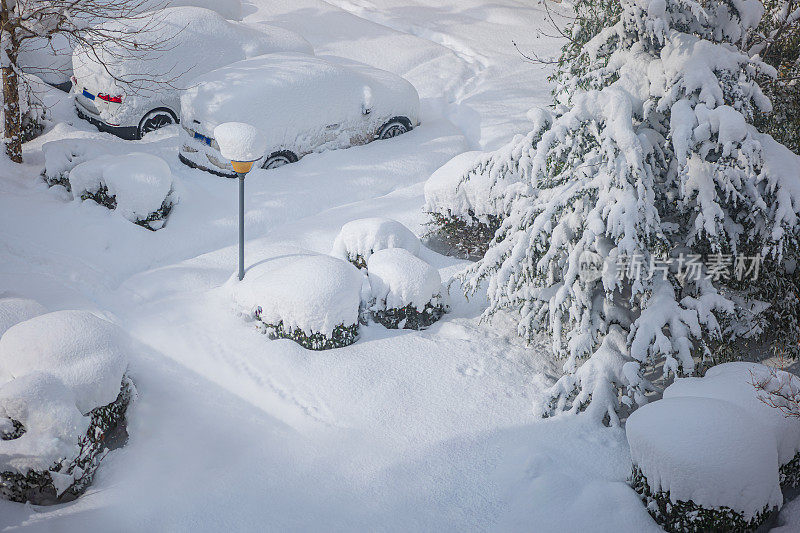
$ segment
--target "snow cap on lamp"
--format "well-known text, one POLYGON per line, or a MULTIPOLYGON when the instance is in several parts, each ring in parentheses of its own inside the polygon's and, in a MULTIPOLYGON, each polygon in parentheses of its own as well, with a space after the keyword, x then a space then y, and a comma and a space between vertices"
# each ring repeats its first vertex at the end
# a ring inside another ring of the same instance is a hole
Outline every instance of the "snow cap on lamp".
POLYGON ((265 154, 267 147, 266 141, 258 129, 248 124, 237 122, 229 122, 221 124, 214 128, 214 136, 220 148, 221 155, 232 162, 236 171, 245 173, 250 170, 253 162, 259 159, 265 154), (236 163, 250 163, 241 167, 241 171, 236 163))

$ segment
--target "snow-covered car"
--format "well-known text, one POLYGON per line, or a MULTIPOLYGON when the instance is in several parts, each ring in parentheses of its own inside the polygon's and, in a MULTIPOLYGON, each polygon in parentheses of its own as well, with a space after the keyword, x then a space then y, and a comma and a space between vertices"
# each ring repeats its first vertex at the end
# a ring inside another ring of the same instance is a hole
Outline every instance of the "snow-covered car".
POLYGON ((206 72, 240 60, 274 52, 291 52, 314 54, 311 45, 300 35, 284 29, 263 24, 248 24, 226 20, 217 12, 197 7, 174 7, 153 12, 150 16, 121 21, 109 21, 102 24, 105 32, 117 32, 125 37, 91 50, 79 45, 73 53, 73 87, 78 115, 103 130, 127 139, 137 139, 149 132, 180 121, 180 93, 191 85, 191 79, 206 72))
MULTIPOLYGON (((36 37, 27 39, 22 43, 19 58, 19 63, 23 71, 37 76, 47 83, 65 91, 69 91, 73 72, 72 64, 73 42, 66 34, 58 33, 48 37, 36 37)), ((135 5, 127 6, 131 11, 131 16, 137 16, 145 12, 169 7, 192 6, 210 9, 231 20, 242 20, 242 6, 240 0, 140 0, 135 5)), ((78 26, 88 26, 104 22, 105 21, 79 12, 75 14, 78 26)))
POLYGON ((308 153, 353 146, 406 133, 419 124, 419 98, 415 89, 409 82, 394 74, 345 59, 328 57, 324 58, 290 53, 266 55, 238 62, 200 76, 181 98, 182 125, 184 133, 179 156, 184 164, 224 176, 234 175, 231 164, 222 157, 213 135, 214 127, 225 122, 245 122, 261 130, 267 141, 268 149, 259 161, 260 167, 268 169, 294 162, 308 153))
POLYGON ((56 34, 49 38, 37 37, 27 39, 22 43, 19 55, 18 62, 23 72, 37 76, 45 82, 66 92, 71 88, 72 64, 72 56, 73 48, 67 36, 62 34, 56 34))

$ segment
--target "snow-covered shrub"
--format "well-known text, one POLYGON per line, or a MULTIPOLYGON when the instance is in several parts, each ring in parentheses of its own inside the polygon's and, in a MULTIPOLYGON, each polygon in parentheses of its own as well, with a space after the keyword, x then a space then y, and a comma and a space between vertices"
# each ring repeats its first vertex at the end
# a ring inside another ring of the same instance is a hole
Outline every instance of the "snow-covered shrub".
POLYGON ((438 271, 426 262, 402 248, 390 248, 377 251, 368 259, 367 266, 371 294, 369 308, 375 321, 390 329, 424 329, 434 323, 447 311, 442 298, 442 283, 438 271))
POLYGON ((157 156, 144 153, 133 153, 120 156, 104 155, 81 163, 73 168, 69 173, 70 188, 74 197, 83 200, 90 199, 110 209, 118 211, 122 216, 138 225, 154 231, 163 226, 174 204, 172 175, 168 164, 157 156))
POLYGON ((682 397, 665 399, 643 406, 629 417, 625 428, 634 466, 630 483, 642 499, 651 515, 664 529, 671 532, 754 531, 769 518, 772 511, 782 505, 782 495, 778 480, 778 464, 773 433, 748 411, 728 402, 710 398, 682 397))
POLYGON ((261 331, 273 338, 285 338, 293 340, 308 349, 321 350, 344 347, 357 341, 362 282, 363 276, 353 265, 333 257, 308 253, 299 253, 261 262, 248 270, 243 280, 233 283, 233 296, 240 311, 260 322, 261 331))
POLYGON ((530 159, 543 131, 550 125, 551 117, 547 112, 539 110, 532 113, 534 129, 526 136, 517 136, 507 145, 494 152, 487 153, 469 152, 457 156, 435 172, 427 181, 424 188, 426 202, 425 210, 430 217, 431 235, 442 239, 446 244, 467 257, 478 258, 483 256, 509 210, 512 200, 519 194, 529 193, 529 177, 530 159))
POLYGON ((380 250, 392 248, 401 248, 407 250, 416 256, 419 252, 420 246, 419 238, 409 229, 398 221, 388 218, 377 217, 353 220, 343 225, 335 241, 331 252, 332 256, 351 262, 358 268, 364 268, 372 254, 380 250))
POLYGON ((749 30, 758 24, 763 8, 757 0, 699 2, 676 0, 622 0, 620 21, 602 30, 580 50, 581 69, 565 72, 551 124, 545 128, 524 162, 527 191, 516 194, 484 259, 467 269, 462 278, 468 293, 488 281, 489 315, 504 309, 519 313, 518 332, 531 339, 540 331, 552 334, 554 354, 565 359, 563 377, 553 386, 541 412, 546 416, 562 410, 583 411, 617 425, 620 400, 628 406, 646 403, 646 394, 655 387, 644 377, 650 368, 661 366, 666 377, 693 373, 696 357, 709 354, 716 344, 760 335, 759 310, 752 295, 759 282, 747 277, 748 287, 739 287, 734 276, 734 258, 759 256, 762 272, 778 273, 777 264, 797 257, 800 166, 798 156, 751 126, 756 109, 767 113, 771 105, 754 80, 758 72, 774 75, 774 69, 740 51, 749 30), (587 256, 605 268, 599 276, 580 275, 587 256), (699 274, 688 273, 686 259, 698 256, 699 274), (711 270, 702 263, 722 260, 723 272, 711 270), (649 276, 650 265, 661 267, 649 276))
POLYGON ((795 390, 800 390, 800 378, 789 373, 754 363, 733 362, 711 367, 701 379, 693 377, 678 379, 664 391, 664 398, 693 397, 713 398, 730 402, 752 415, 771 430, 776 439, 781 485, 790 486, 797 486, 800 481, 800 419, 786 416, 779 410, 771 407, 762 401, 763 395, 754 387, 754 383, 770 379, 775 374, 795 390))
POLYGON ((90 313, 81 311, 59 311, 38 316, 11 326, 0 339, 0 497, 14 501, 50 504, 73 500, 88 487, 100 462, 109 449, 123 445, 126 439, 125 414, 134 392, 132 384, 126 376, 129 349, 125 335, 118 327, 90 313))
POLYGON ((34 300, 11 296, 0 297, 0 337, 11 327, 16 324, 47 312, 43 306, 34 300))
POLYGON ((70 191, 69 175, 70 171, 81 163, 106 155, 123 155, 129 153, 131 144, 115 138, 105 139, 101 142, 94 138, 78 139, 63 139, 44 143, 42 149, 45 161, 45 166, 42 176, 46 183, 51 186, 60 185, 70 191))

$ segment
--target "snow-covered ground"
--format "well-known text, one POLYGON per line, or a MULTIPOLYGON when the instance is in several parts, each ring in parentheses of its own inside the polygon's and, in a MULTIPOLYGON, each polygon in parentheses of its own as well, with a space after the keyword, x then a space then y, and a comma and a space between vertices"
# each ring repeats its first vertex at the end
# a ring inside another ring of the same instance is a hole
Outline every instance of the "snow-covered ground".
MULTIPOLYGON (((226 283, 236 269, 237 183, 182 166, 177 159, 177 128, 155 132, 142 141, 123 144, 79 121, 57 93, 52 94, 55 127, 26 147, 24 167, 0 167, 0 291, 37 300, 49 310, 88 309, 122 326, 139 342, 129 372, 140 394, 129 415, 130 443, 106 457, 90 490, 76 502, 45 509, 0 501, 0 528, 51 531, 409 530, 658 531, 634 492, 625 484, 631 465, 624 431, 595 426, 580 417, 540 420, 532 414, 531 403, 556 373, 545 352, 476 319, 485 304, 478 298, 467 302, 452 289, 452 312, 426 331, 387 330, 380 326, 363 327, 358 343, 340 350, 310 352, 287 340, 270 341, 237 315, 226 283), (44 167, 43 142, 78 137, 108 153, 141 152, 159 155, 169 163, 178 201, 164 229, 150 232, 92 202, 69 201, 57 188, 49 189, 37 177, 44 167)), ((523 61, 511 41, 542 56, 556 55, 560 42, 536 34, 547 27, 545 11, 535 3, 521 0, 252 0, 243 4, 245 22, 266 21, 299 32, 314 45, 317 55, 340 55, 400 74, 413 83, 421 96, 422 125, 404 136, 354 148, 309 155, 298 163, 268 171, 255 170, 247 179, 247 262, 253 264, 301 248, 328 254, 342 225, 355 218, 394 217, 420 235, 424 233, 423 182, 454 155, 476 148, 490 149, 531 128, 526 111, 549 100, 548 70, 523 61)), ((423 248, 419 257, 438 269, 445 284, 464 263, 423 248)))

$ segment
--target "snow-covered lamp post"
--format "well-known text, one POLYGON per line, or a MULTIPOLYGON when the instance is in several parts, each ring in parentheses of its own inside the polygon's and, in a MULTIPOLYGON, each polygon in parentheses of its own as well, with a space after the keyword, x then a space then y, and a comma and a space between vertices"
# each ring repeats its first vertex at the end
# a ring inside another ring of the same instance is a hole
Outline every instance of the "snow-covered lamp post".
POLYGON ((221 155, 225 158, 230 160, 233 168, 239 179, 239 263, 238 280, 242 280, 244 276, 244 180, 247 173, 252 169, 253 163, 263 156, 267 148, 265 139, 259 130, 248 124, 236 122, 222 123, 214 129, 214 136, 220 148, 221 155))

